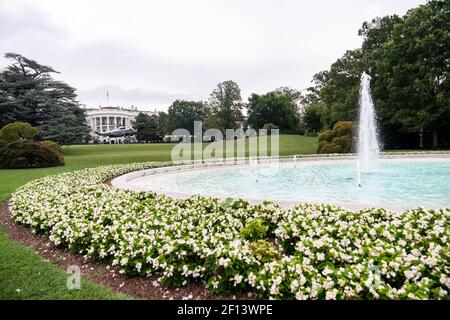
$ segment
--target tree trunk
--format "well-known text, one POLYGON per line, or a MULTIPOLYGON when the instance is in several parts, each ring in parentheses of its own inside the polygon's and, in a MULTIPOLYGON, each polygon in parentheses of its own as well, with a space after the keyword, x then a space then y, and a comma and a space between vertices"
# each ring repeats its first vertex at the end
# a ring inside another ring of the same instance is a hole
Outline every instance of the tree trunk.
POLYGON ((434 150, 435 149, 439 148, 439 145, 438 132, 435 128, 433 131, 433 142, 432 146, 434 150))

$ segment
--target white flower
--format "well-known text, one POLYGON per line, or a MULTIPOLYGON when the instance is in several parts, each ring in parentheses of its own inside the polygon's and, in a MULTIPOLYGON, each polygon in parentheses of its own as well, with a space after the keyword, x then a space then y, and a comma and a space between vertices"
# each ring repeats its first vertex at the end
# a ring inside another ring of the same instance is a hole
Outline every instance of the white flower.
POLYGON ((299 285, 299 281, 296 279, 294 279, 291 283, 290 288, 292 292, 294 292, 298 289, 299 285))
POLYGON ((318 261, 322 261, 325 260, 325 254, 323 253, 317 253, 317 259, 318 261))
POLYGON ((278 295, 280 293, 278 288, 276 284, 275 283, 271 285, 270 290, 270 294, 274 296, 278 295))
POLYGON ((243 276, 238 274, 236 274, 233 278, 234 283, 235 287, 236 285, 241 283, 243 279, 243 276))
POLYGON ((295 296, 296 299, 299 300, 304 300, 308 299, 308 296, 303 293, 302 291, 298 291, 295 296))
POLYGON ((256 277, 253 273, 252 271, 248 276, 248 279, 247 280, 250 285, 254 287, 256 283, 256 277))
MULTIPOLYGON (((154 162, 101 167, 46 177, 29 183, 16 190, 9 202, 9 209, 15 221, 29 226, 33 232, 46 232, 52 243, 64 246, 87 257, 111 258, 113 266, 121 265, 120 273, 141 271, 145 264, 145 274, 159 274, 165 280, 181 276, 180 283, 185 284, 190 278, 202 279, 220 292, 224 274, 234 274, 228 279, 237 286, 245 280, 259 294, 273 298, 316 299, 324 289, 326 299, 347 298, 366 299, 368 291, 375 299, 381 297, 380 290, 372 285, 375 281, 371 275, 366 279, 367 270, 377 265, 387 284, 383 284, 383 297, 394 299, 432 297, 434 292, 439 292, 441 298, 447 298, 450 287, 450 275, 447 267, 449 239, 447 225, 450 209, 434 210, 414 209, 399 214, 382 209, 367 209, 356 213, 332 206, 301 204, 288 211, 271 203, 257 206, 241 203, 226 210, 219 209, 221 201, 194 196, 186 200, 174 200, 169 197, 112 188, 104 184, 105 180, 131 171, 154 167, 154 162), (252 249, 253 241, 244 238, 240 231, 249 219, 259 218, 275 227, 274 234, 279 255, 263 263, 252 249), (231 261, 248 275, 246 279, 231 268, 231 261), (393 288, 389 284, 392 280, 402 278, 401 274, 407 279, 393 288), (293 246, 291 254, 287 255, 281 248, 293 246), (324 260, 333 265, 320 269, 324 260), (414 291, 414 286, 421 290, 421 296, 414 291), (383 237, 377 237, 377 229, 381 233, 383 237), (364 290, 361 284, 369 288, 364 290)), ((159 286, 159 282, 153 282, 153 286, 159 286)))
POLYGON ((326 291, 326 300, 335 300, 337 295, 337 290, 335 289, 331 291, 326 291))
POLYGON ((316 248, 321 248, 324 244, 322 240, 323 239, 317 239, 319 240, 314 240, 313 242, 313 246, 316 248))
POLYGON ((225 267, 225 268, 228 267, 229 261, 231 261, 227 258, 225 258, 221 257, 219 260, 219 265, 225 267))
POLYGON ((135 266, 137 271, 140 272, 142 267, 142 263, 139 262, 135 264, 137 265, 135 266))
POLYGON ((328 275, 333 273, 333 271, 327 267, 322 271, 322 273, 324 276, 328 276, 328 275))

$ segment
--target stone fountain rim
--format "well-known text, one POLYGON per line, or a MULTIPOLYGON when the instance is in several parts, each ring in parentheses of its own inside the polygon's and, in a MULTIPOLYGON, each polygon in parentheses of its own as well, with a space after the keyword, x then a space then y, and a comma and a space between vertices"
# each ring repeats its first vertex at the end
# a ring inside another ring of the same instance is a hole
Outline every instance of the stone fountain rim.
MULTIPOLYGON (((250 158, 241 158, 243 159, 227 160, 222 159, 214 160, 208 160, 201 162, 179 162, 172 165, 135 171, 116 177, 110 181, 112 186, 122 189, 137 191, 153 192, 171 197, 177 199, 183 199, 197 194, 195 193, 184 193, 158 190, 146 187, 140 187, 130 182, 146 177, 190 171, 201 171, 219 169, 229 167, 240 167, 250 165, 250 158)), ((258 158, 258 163, 263 164, 268 164, 276 162, 283 163, 297 162, 301 163, 312 162, 316 163, 339 162, 345 162, 358 159, 356 154, 330 154, 326 155, 301 155, 285 157, 266 157, 258 158)), ((421 152, 419 153, 399 153, 395 154, 385 153, 380 155, 380 159, 385 160, 450 160, 450 152, 425 153, 421 152)), ((346 203, 333 203, 332 205, 344 208, 350 210, 360 210, 368 208, 382 208, 397 212, 402 212, 409 209, 417 208, 417 206, 399 205, 350 204, 346 203)), ((281 205, 283 208, 288 209, 297 204, 306 203, 300 201, 288 200, 256 199, 244 198, 252 204, 257 204, 265 201, 269 201, 281 205)), ((443 206, 420 206, 426 209, 439 209, 443 206)), ((312 204, 315 202, 306 202, 312 204)))

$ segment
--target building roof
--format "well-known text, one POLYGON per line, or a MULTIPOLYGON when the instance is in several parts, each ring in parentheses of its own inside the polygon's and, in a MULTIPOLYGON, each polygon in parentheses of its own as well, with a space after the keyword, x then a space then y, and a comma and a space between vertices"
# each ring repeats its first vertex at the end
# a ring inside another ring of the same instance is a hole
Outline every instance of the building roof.
POLYGON ((156 108, 155 111, 145 110, 139 110, 137 107, 133 106, 132 106, 129 108, 117 106, 110 106, 104 107, 100 106, 96 108, 91 107, 87 108, 85 106, 85 110, 88 111, 94 111, 111 110, 124 111, 135 112, 152 113, 156 113, 156 108))

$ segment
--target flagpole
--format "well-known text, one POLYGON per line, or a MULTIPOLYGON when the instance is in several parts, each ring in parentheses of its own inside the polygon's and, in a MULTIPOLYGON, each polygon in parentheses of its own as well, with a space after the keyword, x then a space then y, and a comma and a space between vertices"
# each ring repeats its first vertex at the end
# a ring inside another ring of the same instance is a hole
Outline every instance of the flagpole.
POLYGON ((107 91, 107 107, 109 107, 109 91, 107 91))

